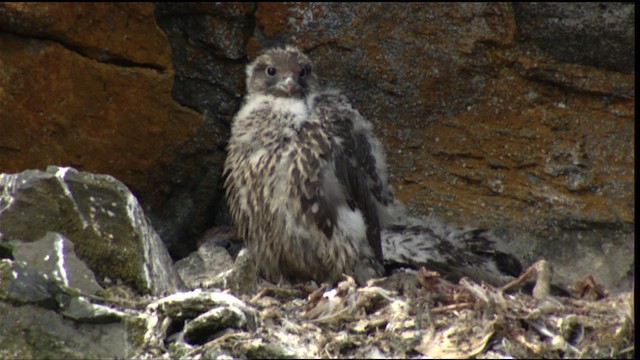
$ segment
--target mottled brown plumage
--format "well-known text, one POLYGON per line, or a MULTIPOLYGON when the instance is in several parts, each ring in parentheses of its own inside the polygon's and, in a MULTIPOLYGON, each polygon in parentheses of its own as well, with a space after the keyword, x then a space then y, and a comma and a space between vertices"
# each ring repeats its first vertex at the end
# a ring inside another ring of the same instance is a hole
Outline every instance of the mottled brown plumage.
POLYGON ((370 124, 350 105, 345 97, 336 91, 320 89, 310 59, 296 48, 287 47, 268 50, 247 66, 247 93, 243 105, 234 118, 225 169, 225 186, 231 213, 239 234, 265 277, 273 282, 314 280, 318 282, 336 282, 344 273, 352 276, 360 283, 383 274, 380 229, 387 222, 386 206, 392 199, 380 143, 372 134, 370 124))
POLYGON ((295 47, 269 49, 247 66, 247 94, 241 108, 234 117, 225 168, 225 187, 231 214, 240 237, 249 250, 263 276, 273 282, 295 282, 311 280, 333 283, 344 274, 353 276, 359 284, 384 274, 383 262, 392 267, 397 265, 418 268, 422 266, 437 270, 446 278, 455 282, 464 276, 498 285, 508 282, 522 270, 517 258, 494 248, 498 240, 483 230, 457 227, 434 219, 417 219, 409 217, 393 198, 381 145, 371 131, 371 125, 351 106, 346 97, 334 90, 323 89, 319 86, 310 59, 295 47))

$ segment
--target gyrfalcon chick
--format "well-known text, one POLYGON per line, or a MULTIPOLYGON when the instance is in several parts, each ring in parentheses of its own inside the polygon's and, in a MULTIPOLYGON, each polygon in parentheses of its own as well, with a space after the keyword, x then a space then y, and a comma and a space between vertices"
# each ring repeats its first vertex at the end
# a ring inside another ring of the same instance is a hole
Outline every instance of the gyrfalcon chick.
POLYGON ((295 282, 311 280, 333 283, 346 274, 354 277, 359 284, 384 273, 380 234, 381 228, 388 222, 387 207, 393 200, 381 145, 372 132, 370 123, 337 91, 321 89, 309 58, 295 47, 269 49, 246 67, 247 94, 241 108, 233 119, 227 157, 224 167, 226 194, 231 214, 239 235, 255 260, 259 270, 266 279, 273 282, 295 282))

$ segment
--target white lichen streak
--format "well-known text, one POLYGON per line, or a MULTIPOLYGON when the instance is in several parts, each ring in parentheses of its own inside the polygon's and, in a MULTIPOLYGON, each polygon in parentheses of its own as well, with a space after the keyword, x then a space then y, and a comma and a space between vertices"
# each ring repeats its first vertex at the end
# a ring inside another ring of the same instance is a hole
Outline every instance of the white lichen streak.
POLYGON ((0 174, 0 184, 4 184, 3 190, 0 196, 0 213, 7 209, 11 206, 14 201, 14 197, 9 194, 16 192, 15 191, 17 176, 8 174, 0 174))
POLYGON ((211 293, 205 292, 201 289, 196 289, 188 292, 176 293, 160 299, 148 305, 146 309, 147 323, 147 329, 144 338, 144 343, 155 343, 162 344, 163 339, 153 335, 156 334, 164 334, 170 323, 170 319, 162 317, 159 313, 158 308, 168 303, 183 303, 190 299, 203 298, 208 296, 210 300, 223 304, 234 306, 240 309, 247 308, 243 302, 231 295, 223 293, 211 293))
POLYGON ((84 216, 78 207, 78 205, 64 180, 66 174, 70 167, 60 167, 55 175, 59 182, 65 195, 70 199, 78 215, 82 222, 84 229, 86 229, 89 225, 84 216))
MULTIPOLYGON (((147 228, 141 219, 144 219, 144 215, 141 210, 138 202, 134 195, 129 192, 127 195, 127 213, 131 225, 133 229, 143 229, 147 228)), ((151 271, 149 268, 150 262, 153 261, 151 256, 148 241, 147 243, 148 234, 142 232, 140 240, 143 246, 143 250, 145 261, 143 263, 143 271, 146 284, 150 289, 152 286, 151 271)))
POLYGON ((54 248, 56 252, 57 258, 57 269, 56 273, 58 274, 58 279, 63 282, 64 286, 69 286, 69 282, 65 267, 64 240, 60 235, 56 233, 55 235, 56 239, 55 238, 54 248))

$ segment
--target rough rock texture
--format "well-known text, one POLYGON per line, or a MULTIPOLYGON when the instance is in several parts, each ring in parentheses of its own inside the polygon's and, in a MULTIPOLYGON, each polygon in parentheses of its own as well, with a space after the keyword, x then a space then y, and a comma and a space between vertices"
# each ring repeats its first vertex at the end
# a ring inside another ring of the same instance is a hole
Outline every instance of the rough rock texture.
POLYGON ((82 260, 78 259, 75 253, 73 243, 61 234, 54 232, 48 232, 42 239, 32 242, 28 242, 16 240, 0 243, 0 247, 6 245, 10 248, 11 258, 17 261, 23 261, 30 267, 36 269, 46 275, 59 281, 69 287, 77 289, 86 294, 94 294, 103 288, 98 284, 93 273, 82 260))
POLYGON ((48 165, 72 166, 85 171, 110 174, 125 182, 138 195, 150 199, 156 191, 167 188, 172 179, 166 175, 156 177, 156 182, 151 181, 152 174, 161 170, 163 163, 174 161, 176 148, 194 134, 201 121, 201 115, 178 105, 171 97, 174 79, 170 55, 171 49, 165 35, 157 26, 153 16, 153 4, 110 4, 104 3, 56 4, 4 3, 0 7, 0 162, 0 172, 10 173, 32 168, 44 169, 48 165))
POLYGON ((157 176, 173 178, 173 186, 163 193, 164 203, 150 212, 154 225, 175 257, 183 257, 194 249, 194 240, 213 225, 229 224, 222 186, 222 168, 226 152, 226 142, 229 135, 229 123, 239 105, 244 86, 243 77, 246 41, 253 30, 252 12, 256 6, 248 3, 157 3, 155 13, 158 24, 166 33, 172 48, 172 58, 176 72, 173 96, 181 105, 197 110, 204 119, 195 136, 183 146, 184 155, 179 163, 171 163, 157 176))
POLYGON ((626 292, 597 301, 557 298, 536 299, 523 294, 504 295, 498 290, 465 281, 455 285, 438 278, 406 273, 401 273, 358 289, 352 279, 340 282, 335 289, 320 288, 309 295, 303 287, 266 287, 256 296, 240 298, 218 290, 197 290, 156 298, 83 296, 21 262, 2 259, 0 265, 0 356, 4 359, 44 358, 131 358, 138 359, 163 358, 180 359, 209 358, 414 358, 421 355, 438 358, 558 358, 582 356, 592 358, 634 358, 633 335, 633 293, 626 292))
POLYGON ((204 285, 211 281, 219 274, 233 268, 234 264, 232 256, 224 245, 228 242, 224 239, 229 235, 235 235, 234 229, 220 231, 216 228, 206 233, 197 251, 195 251, 188 256, 176 262, 175 267, 182 280, 188 288, 193 289, 201 287, 208 287, 204 285))
POLYGON ((569 283, 590 274, 611 288, 633 269, 634 186, 635 6, 631 3, 553 4, 538 3, 356 4, 229 4, 142 4, 80 4, 72 6, 8 3, 0 8, 0 172, 13 172, 55 163, 113 175, 125 182, 139 196, 159 232, 176 257, 186 256, 200 233, 214 224, 225 223, 220 177, 228 125, 242 98, 245 62, 266 47, 290 42, 304 49, 317 62, 317 73, 346 93, 365 116, 373 121, 385 147, 397 196, 418 214, 434 215, 456 223, 495 229, 526 264, 544 256, 569 283))
POLYGON ((559 60, 566 62, 601 67, 627 73, 635 71, 635 7, 630 4, 592 3, 575 3, 571 4, 555 3, 529 3, 521 2, 513 4, 521 42, 530 42, 559 60))
POLYGON ((83 280, 69 278, 77 264, 72 261, 65 262, 65 239, 55 238, 43 244, 41 238, 52 231, 57 232, 72 241, 79 259, 85 262, 96 275, 99 283, 105 285, 121 282, 142 293, 158 294, 177 291, 182 285, 164 245, 150 225, 136 199, 121 182, 108 175, 98 175, 77 171, 73 169, 51 166, 46 171, 30 170, 17 174, 0 174, 0 242, 8 243, 14 253, 11 257, 20 260, 24 260, 36 266, 40 261, 31 257, 41 252, 44 261, 48 252, 55 252, 56 264, 49 264, 54 267, 57 275, 65 285, 77 287, 75 281, 83 280), (35 242, 29 245, 15 244, 20 241, 35 242), (40 247, 49 243, 49 250, 40 247))
POLYGON ((156 26, 153 17, 153 6, 146 4, 121 4, 87 3, 68 4, 56 3, 35 5, 31 4, 4 3, 0 11, 0 29, 5 32, 37 39, 54 41, 84 56, 100 62, 115 63, 121 61, 123 66, 129 64, 155 67, 161 69, 168 69, 172 67, 170 60, 171 49, 169 48, 164 35, 156 26))
POLYGON ((9 359, 28 358, 67 358, 71 359, 127 357, 127 353, 135 343, 133 326, 127 326, 123 319, 124 313, 106 306, 93 304, 62 285, 60 282, 20 261, 12 261, 3 258, 0 262, 0 336, 0 357, 9 359))

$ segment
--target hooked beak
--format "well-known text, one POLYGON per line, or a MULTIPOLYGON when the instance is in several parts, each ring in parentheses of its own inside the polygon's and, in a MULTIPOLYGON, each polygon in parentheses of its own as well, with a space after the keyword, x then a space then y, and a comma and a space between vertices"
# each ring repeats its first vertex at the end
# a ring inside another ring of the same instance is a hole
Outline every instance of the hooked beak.
POLYGON ((281 88, 286 94, 291 95, 298 87, 298 85, 292 76, 288 76, 279 84, 279 88, 281 88))

